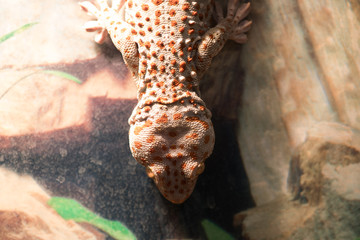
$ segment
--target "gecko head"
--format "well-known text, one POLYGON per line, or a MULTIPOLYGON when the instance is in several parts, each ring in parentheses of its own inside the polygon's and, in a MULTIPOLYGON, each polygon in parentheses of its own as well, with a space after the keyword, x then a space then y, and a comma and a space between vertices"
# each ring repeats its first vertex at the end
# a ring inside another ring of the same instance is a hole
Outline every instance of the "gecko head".
POLYGON ((130 126, 129 136, 130 148, 135 159, 146 168, 148 176, 153 179, 159 190, 165 198, 173 203, 179 204, 184 202, 193 192, 198 177, 204 170, 204 165, 205 159, 209 157, 213 149, 215 140, 214 131, 209 117, 206 112, 194 114, 183 106, 173 106, 153 105, 150 111, 154 111, 153 116, 145 121, 139 121, 130 126))
POLYGON ((150 164, 146 169, 148 176, 153 179, 159 190, 165 198, 173 203, 178 204, 182 203, 190 196, 193 191, 197 181, 198 176, 204 171, 205 166, 203 161, 194 161, 190 159, 175 157, 177 158, 166 159, 170 161, 165 161, 161 163, 150 164))

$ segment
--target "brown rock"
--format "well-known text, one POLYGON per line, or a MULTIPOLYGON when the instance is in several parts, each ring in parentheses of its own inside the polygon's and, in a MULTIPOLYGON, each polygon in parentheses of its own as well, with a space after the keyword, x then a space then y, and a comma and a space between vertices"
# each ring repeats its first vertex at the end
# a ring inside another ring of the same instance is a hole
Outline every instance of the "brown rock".
POLYGON ((242 59, 245 75, 241 108, 238 115, 239 119, 238 139, 244 163, 250 182, 252 192, 255 202, 259 205, 269 202, 281 195, 286 193, 286 180, 291 152, 305 141, 308 131, 320 122, 330 122, 343 124, 355 129, 360 129, 360 115, 359 66, 360 46, 358 42, 360 35, 360 5, 358 1, 339 1, 335 0, 325 1, 277 1, 261 0, 252 2, 252 13, 250 17, 253 21, 253 27, 249 34, 249 42, 243 46, 242 59))
POLYGON ((20 176, 4 168, 0 168, 0 239, 7 240, 17 240, 54 239, 65 240, 69 239, 76 240, 100 240, 105 239, 104 235, 92 228, 92 231, 87 230, 73 221, 66 221, 51 208, 46 204, 50 197, 30 176, 20 176))
POLYGON ((293 201, 288 198, 279 198, 272 202, 238 214, 234 218, 235 225, 242 229, 242 235, 247 239, 255 240, 262 239, 290 239, 294 240, 311 239, 356 239, 360 232, 360 224, 358 220, 360 215, 360 144, 358 131, 339 124, 329 123, 322 123, 314 127, 308 134, 307 140, 298 148, 291 161, 289 173, 289 188, 293 196, 293 201))

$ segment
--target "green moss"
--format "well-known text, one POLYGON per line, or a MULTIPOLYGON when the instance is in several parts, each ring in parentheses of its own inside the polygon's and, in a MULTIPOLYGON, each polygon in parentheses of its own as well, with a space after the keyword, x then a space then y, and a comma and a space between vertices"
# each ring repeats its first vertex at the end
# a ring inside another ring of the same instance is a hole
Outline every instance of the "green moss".
POLYGON ((39 23, 37 22, 32 22, 34 23, 30 23, 26 24, 15 30, 0 37, 0 43, 1 43, 7 40, 12 37, 16 34, 20 33, 29 28, 39 23))
POLYGON ((136 239, 133 233, 121 223, 117 221, 111 221, 103 218, 95 214, 86 208, 76 201, 71 199, 59 197, 53 197, 48 201, 48 205, 55 209, 60 216, 67 220, 73 220, 77 222, 85 222, 90 224, 98 228, 107 233, 112 237, 118 240, 132 240, 136 239))
POLYGON ((205 219, 201 221, 201 224, 206 234, 208 240, 235 240, 235 238, 231 236, 231 235, 221 228, 215 224, 210 221, 206 219, 205 219))

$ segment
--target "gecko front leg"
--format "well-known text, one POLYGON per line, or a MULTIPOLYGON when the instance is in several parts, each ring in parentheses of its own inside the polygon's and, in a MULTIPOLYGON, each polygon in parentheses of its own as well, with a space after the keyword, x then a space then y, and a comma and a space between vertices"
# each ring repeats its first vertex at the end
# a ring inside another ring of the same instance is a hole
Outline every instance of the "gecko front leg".
POLYGON ((97 2, 99 3, 100 9, 91 3, 87 1, 79 3, 80 5, 89 15, 93 16, 98 20, 87 22, 84 26, 87 31, 91 32, 95 31, 99 33, 95 36, 95 42, 100 44, 104 42, 109 32, 112 41, 116 47, 122 54, 124 60, 126 64, 132 73, 133 78, 137 81, 138 77, 139 59, 138 48, 134 36, 133 31, 135 31, 132 26, 125 22, 122 12, 124 6, 125 0, 114 0, 112 3, 112 7, 110 8, 106 0, 98 0, 97 2))
POLYGON ((212 58, 218 54, 223 47, 226 41, 229 39, 233 40, 238 43, 244 43, 247 41, 247 37, 245 33, 250 29, 252 22, 247 20, 242 20, 247 16, 250 11, 250 3, 243 3, 237 10, 237 7, 239 0, 230 0, 228 4, 227 16, 224 18, 220 4, 216 1, 216 15, 218 20, 218 24, 214 27, 210 29, 205 33, 200 42, 197 53, 197 58, 196 65, 199 77, 201 77, 210 65, 212 58))

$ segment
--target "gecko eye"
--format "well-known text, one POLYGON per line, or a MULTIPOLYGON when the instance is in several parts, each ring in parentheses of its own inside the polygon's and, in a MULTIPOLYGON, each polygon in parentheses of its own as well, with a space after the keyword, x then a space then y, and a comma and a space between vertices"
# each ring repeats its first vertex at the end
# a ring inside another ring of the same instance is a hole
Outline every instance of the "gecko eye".
POLYGON ((203 174, 204 168, 205 170, 205 165, 204 163, 200 163, 196 169, 194 173, 190 178, 191 180, 195 180, 202 172, 203 174))

